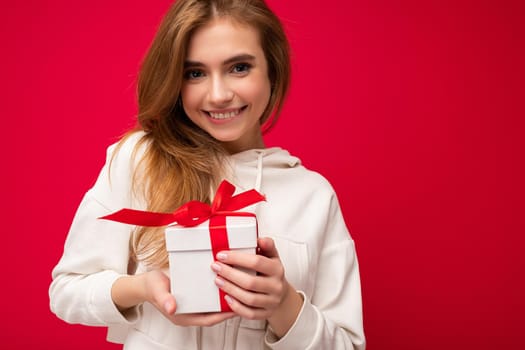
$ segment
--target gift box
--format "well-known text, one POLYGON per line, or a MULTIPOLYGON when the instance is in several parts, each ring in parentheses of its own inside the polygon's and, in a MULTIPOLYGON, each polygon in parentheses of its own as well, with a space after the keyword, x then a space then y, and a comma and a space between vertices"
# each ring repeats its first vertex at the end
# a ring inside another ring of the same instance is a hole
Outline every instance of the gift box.
MULTIPOLYGON (((169 256, 169 266, 171 286, 171 291, 177 302, 176 314, 229 311, 229 307, 225 306, 224 294, 214 283, 216 274, 210 267, 214 260, 216 252, 222 249, 214 248, 214 240, 220 240, 220 235, 226 231, 227 244, 230 250, 256 254, 257 238, 257 225, 256 218, 252 216, 225 216, 226 224, 213 222, 216 220, 211 220, 194 227, 187 227, 180 225, 169 225, 165 231, 166 246, 169 256)), ((245 271, 254 275, 253 271, 245 271)))
POLYGON ((234 195, 235 187, 227 181, 222 181, 218 188, 214 199, 211 205, 194 200, 186 203, 171 213, 163 213, 144 211, 126 208, 99 218, 134 225, 154 227, 167 226, 165 233, 166 244, 168 252, 170 269, 171 291, 175 297, 177 304, 176 313, 225 312, 231 310, 225 300, 223 291, 216 287, 214 282, 216 275, 211 269, 211 265, 220 250, 237 250, 250 253, 256 253, 257 237, 257 222, 254 213, 238 211, 246 207, 265 200, 264 196, 254 190, 247 191, 234 195))

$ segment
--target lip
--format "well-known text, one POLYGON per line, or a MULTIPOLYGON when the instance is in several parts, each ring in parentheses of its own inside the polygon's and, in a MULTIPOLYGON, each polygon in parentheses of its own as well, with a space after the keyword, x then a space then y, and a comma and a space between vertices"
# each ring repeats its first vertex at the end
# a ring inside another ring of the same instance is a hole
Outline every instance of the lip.
POLYGON ((243 113, 247 106, 243 106, 239 108, 234 108, 211 110, 203 110, 204 114, 207 116, 208 120, 215 124, 224 124, 230 122, 239 118, 243 113), (219 114, 223 115, 222 118, 214 118, 210 115, 213 114, 219 114), (224 117, 225 113, 226 114, 236 113, 237 111, 238 113, 230 117, 224 117))

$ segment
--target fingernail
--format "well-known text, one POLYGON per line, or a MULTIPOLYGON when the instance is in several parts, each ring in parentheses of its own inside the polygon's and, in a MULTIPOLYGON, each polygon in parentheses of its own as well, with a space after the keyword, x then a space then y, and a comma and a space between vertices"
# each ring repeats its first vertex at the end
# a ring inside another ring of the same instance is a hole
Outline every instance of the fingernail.
POLYGON ((215 282, 218 287, 223 287, 225 283, 223 282, 225 281, 219 278, 217 278, 216 277, 215 282))
POLYGON ((231 305, 233 302, 233 297, 232 299, 229 295, 225 295, 225 299, 228 304, 231 305))
POLYGON ((219 272, 221 269, 220 265, 216 263, 212 263, 211 266, 212 270, 216 272, 219 272))
POLYGON ((225 253, 221 253, 223 252, 219 253, 216 256, 217 260, 226 260, 227 258, 227 254, 225 253))

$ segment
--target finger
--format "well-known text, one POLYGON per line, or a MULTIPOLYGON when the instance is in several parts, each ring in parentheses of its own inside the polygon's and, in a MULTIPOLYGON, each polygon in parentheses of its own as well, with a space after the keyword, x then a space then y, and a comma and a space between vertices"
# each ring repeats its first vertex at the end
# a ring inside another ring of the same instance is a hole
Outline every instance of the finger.
POLYGON ((163 272, 157 271, 151 271, 148 276, 149 280, 147 288, 149 288, 153 298, 152 302, 156 305, 158 309, 164 312, 168 315, 170 315, 174 313, 176 309, 176 301, 174 297, 170 292, 170 283, 169 279, 163 272))
POLYGON ((263 320, 268 318, 270 314, 268 310, 260 308, 255 308, 249 307, 243 304, 231 296, 226 294, 225 299, 232 310, 238 315, 244 318, 252 320, 263 320))
POLYGON ((259 238, 258 241, 258 246, 260 249, 260 254, 269 258, 279 258, 279 255, 273 239, 268 237, 263 237, 265 238, 259 238))
POLYGON ((220 251, 216 256, 217 260, 225 264, 233 266, 239 267, 257 272, 264 275, 271 275, 275 274, 276 266, 276 262, 264 256, 260 255, 245 253, 237 251, 220 251))
POLYGON ((250 274, 237 268, 218 262, 214 262, 211 266, 212 270, 217 273, 217 275, 246 290, 268 294, 280 293, 275 283, 275 280, 267 276, 250 274))
POLYGON ((279 303, 279 299, 276 294, 271 294, 259 293, 251 291, 241 288, 227 280, 220 277, 216 277, 215 282, 216 284, 222 291, 236 299, 245 305, 256 308, 272 309, 276 307, 279 303))

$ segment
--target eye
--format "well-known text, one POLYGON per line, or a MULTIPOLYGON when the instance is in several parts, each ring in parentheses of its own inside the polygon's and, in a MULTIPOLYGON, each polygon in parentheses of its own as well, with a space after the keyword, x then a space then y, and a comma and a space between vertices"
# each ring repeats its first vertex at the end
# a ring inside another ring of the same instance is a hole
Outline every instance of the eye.
POLYGON ((204 76, 204 74, 202 71, 193 69, 194 70, 187 70, 184 74, 184 78, 188 80, 193 80, 198 79, 204 76))
POLYGON ((250 68, 252 67, 250 64, 246 63, 238 63, 233 66, 231 70, 233 74, 234 73, 241 74, 249 72, 250 68))

